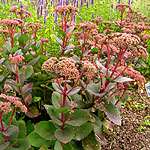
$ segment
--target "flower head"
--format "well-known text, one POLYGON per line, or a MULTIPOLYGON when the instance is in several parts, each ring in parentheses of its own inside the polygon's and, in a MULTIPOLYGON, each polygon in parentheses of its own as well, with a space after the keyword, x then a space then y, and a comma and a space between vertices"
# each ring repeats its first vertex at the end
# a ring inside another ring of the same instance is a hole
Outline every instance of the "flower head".
POLYGON ((11 62, 17 65, 18 64, 23 61, 21 60, 24 60, 24 57, 20 55, 18 55, 14 57, 10 57, 9 60, 11 60, 11 62))
POLYGON ((30 28, 35 31, 36 31, 42 28, 42 24, 38 23, 29 23, 28 28, 30 28))
POLYGON ((60 69, 60 74, 61 76, 65 76, 65 78, 70 79, 75 79, 79 77, 79 72, 76 67, 75 64, 76 63, 73 59, 64 57, 62 57, 58 60, 60 61, 56 64, 56 67, 59 71, 60 69))
POLYGON ((78 78, 79 74, 79 72, 76 67, 75 64, 76 63, 73 59, 64 57, 62 57, 58 59, 55 57, 53 57, 43 63, 42 68, 43 71, 44 69, 47 73, 47 71, 54 72, 54 70, 59 72, 61 76, 63 76, 67 79, 74 79, 78 78))
POLYGON ((69 6, 57 6, 55 9, 54 7, 54 11, 60 13, 61 15, 65 13, 63 12, 67 13, 68 12, 74 13, 72 12, 78 12, 80 10, 78 8, 71 6, 67 5, 69 6))
POLYGON ((81 61, 81 63, 83 66, 83 70, 84 70, 86 75, 91 78, 91 77, 95 76, 97 72, 97 67, 96 69, 95 65, 88 61, 81 61))
POLYGON ((46 61, 42 64, 42 70, 46 71, 47 73, 48 71, 53 72, 54 70, 55 64, 58 59, 56 57, 52 57, 46 61))
POLYGON ((19 6, 12 6, 9 10, 9 12, 11 12, 15 13, 17 11, 18 7, 19 6))
POLYGON ((11 111, 12 110, 11 105, 12 103, 15 108, 20 108, 22 112, 26 113, 27 111, 27 110, 26 106, 21 103, 19 99, 19 98, 11 96, 8 96, 4 94, 1 94, 0 97, 0 101, 1 99, 0 104, 0 111, 4 111, 2 112, 7 113, 11 111))
POLYGON ((48 39, 44 38, 40 38, 41 42, 44 43, 42 42, 48 43, 50 41, 48 39))
POLYGON ((19 22, 13 19, 4 19, 0 21, 0 23, 4 26, 9 28, 14 26, 18 26, 19 24, 19 22))

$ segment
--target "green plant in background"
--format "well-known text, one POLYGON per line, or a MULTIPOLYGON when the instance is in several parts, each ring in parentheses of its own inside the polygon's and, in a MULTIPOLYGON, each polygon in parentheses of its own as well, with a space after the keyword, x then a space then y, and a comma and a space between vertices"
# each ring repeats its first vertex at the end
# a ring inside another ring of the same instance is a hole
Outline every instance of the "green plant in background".
POLYGON ((144 116, 144 122, 140 124, 139 129, 138 127, 138 131, 142 131, 143 130, 147 127, 150 127, 150 119, 149 121, 150 117, 150 116, 146 116, 145 118, 144 116))
POLYGON ((146 107, 146 105, 144 104, 140 104, 136 102, 136 97, 135 99, 131 99, 130 96, 127 101, 123 103, 122 102, 122 107, 125 108, 136 110, 139 110, 147 108, 146 107), (134 100, 134 101, 133 102, 133 100, 134 100))

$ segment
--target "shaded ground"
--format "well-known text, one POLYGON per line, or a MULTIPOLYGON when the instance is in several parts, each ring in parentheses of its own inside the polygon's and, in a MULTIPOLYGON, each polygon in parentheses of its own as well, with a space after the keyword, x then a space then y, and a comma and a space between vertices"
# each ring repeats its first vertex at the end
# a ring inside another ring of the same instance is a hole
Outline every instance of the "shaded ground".
POLYGON ((107 143, 107 144, 102 146, 102 150, 150 150, 150 98, 148 98, 146 92, 143 93, 142 96, 138 94, 137 90, 133 91, 132 95, 129 99, 122 107, 122 126, 114 126, 114 128, 110 135, 106 135, 107 143))

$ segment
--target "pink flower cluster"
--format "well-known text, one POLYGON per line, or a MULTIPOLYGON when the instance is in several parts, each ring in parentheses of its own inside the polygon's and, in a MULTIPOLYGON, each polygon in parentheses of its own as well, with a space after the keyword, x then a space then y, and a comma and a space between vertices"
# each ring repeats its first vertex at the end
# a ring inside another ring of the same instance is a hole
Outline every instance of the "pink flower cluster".
POLYGON ((40 38, 41 42, 44 43, 42 42, 48 43, 50 41, 48 39, 44 38, 40 38))
POLYGON ((26 106, 21 103, 19 99, 19 98, 11 96, 8 96, 4 94, 1 94, 0 97, 0 101, 1 99, 0 104, 0 111, 4 111, 2 112, 7 113, 11 111, 12 110, 11 105, 12 103, 15 108, 20 108, 22 112, 26 113, 27 111, 27 110, 26 106))
POLYGON ((24 57, 20 55, 17 55, 17 56, 9 58, 10 61, 11 59, 11 62, 17 65, 21 62, 22 62, 23 59, 24 61, 24 57))
POLYGON ((11 105, 11 103, 7 102, 1 102, 0 100, 0 112, 4 112, 5 114, 11 111, 12 110, 11 105))

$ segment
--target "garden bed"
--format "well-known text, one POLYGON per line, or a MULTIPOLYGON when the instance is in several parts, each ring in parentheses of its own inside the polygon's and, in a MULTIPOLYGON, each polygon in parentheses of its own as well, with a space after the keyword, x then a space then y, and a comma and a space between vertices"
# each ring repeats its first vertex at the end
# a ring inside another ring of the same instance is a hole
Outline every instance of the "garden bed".
POLYGON ((102 150, 149 150, 150 148, 150 102, 150 98, 148 98, 146 93, 145 91, 142 97, 141 97, 137 91, 138 90, 133 90, 133 94, 131 97, 132 102, 130 99, 123 105, 122 110, 122 126, 115 126, 115 127, 109 136, 108 134, 106 139, 108 140, 107 144, 102 146, 102 150))

